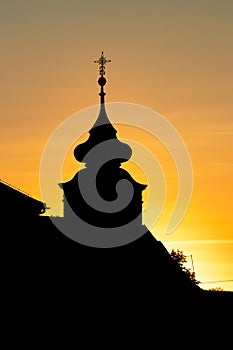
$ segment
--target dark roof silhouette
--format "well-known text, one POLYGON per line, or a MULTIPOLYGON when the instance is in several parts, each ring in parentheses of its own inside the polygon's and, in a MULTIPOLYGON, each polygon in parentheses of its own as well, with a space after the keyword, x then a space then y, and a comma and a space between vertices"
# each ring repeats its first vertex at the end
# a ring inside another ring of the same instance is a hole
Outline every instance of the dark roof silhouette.
POLYGON ((11 216, 15 217, 16 216, 26 216, 24 217, 32 216, 36 216, 44 213, 46 208, 46 204, 32 197, 27 193, 8 183, 0 179, 0 191, 1 201, 0 207, 1 215, 11 216))

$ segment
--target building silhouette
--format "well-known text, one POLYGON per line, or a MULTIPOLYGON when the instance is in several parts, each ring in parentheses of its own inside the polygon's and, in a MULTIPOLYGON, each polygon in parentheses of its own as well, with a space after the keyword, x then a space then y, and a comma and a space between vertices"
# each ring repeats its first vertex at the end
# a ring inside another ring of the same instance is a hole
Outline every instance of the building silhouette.
MULTIPOLYGON (((61 222, 69 222, 76 216, 95 229, 102 228, 106 231, 116 228, 121 235, 130 233, 133 237, 129 243, 105 249, 106 245, 99 249, 95 247, 83 244, 69 238, 54 225, 49 216, 41 215, 46 208, 46 204, 23 195, 0 182, 1 194, 5 193, 4 201, 11 207, 11 215, 2 218, 8 233, 8 258, 12 265, 13 274, 20 284, 42 286, 58 289, 65 288, 75 289, 80 297, 84 297, 92 291, 102 302, 106 292, 111 300, 111 295, 128 300, 133 296, 152 302, 153 298, 162 298, 165 294, 170 296, 179 295, 183 296, 199 293, 200 288, 194 284, 174 260, 164 246, 142 223, 142 194, 147 185, 139 183, 126 171, 119 166, 130 159, 132 151, 128 145, 118 140, 116 130, 109 120, 105 108, 105 95, 104 88, 106 81, 104 74, 104 67, 107 61, 102 53, 99 60, 100 76, 98 82, 100 89, 100 111, 96 121, 90 130, 88 139, 83 143, 76 146, 74 150, 74 155, 77 161, 85 163, 87 167, 80 171, 69 181, 59 185, 64 192, 64 218, 56 218, 61 222), (93 194, 91 181, 93 174, 96 175, 97 200, 93 194), (21 219, 12 220, 17 209, 21 219), (90 190, 89 203, 86 199, 84 192, 90 190), (118 194, 116 186, 119 182, 122 187, 118 194), (118 203, 119 193, 123 196, 123 201, 118 203), (136 230, 140 232, 134 240, 136 230), (102 205, 107 207, 102 211, 102 205), (100 203, 100 211, 97 203, 100 203), (110 208, 113 201, 114 206, 110 208)), ((85 230, 85 225, 75 227, 75 231, 85 230)))
POLYGON ((85 168, 77 172, 71 180, 60 185, 64 192, 64 218, 69 221, 73 215, 76 215, 85 222, 96 227, 111 228, 119 227, 130 223, 134 221, 134 225, 131 229, 138 229, 142 224, 142 192, 148 185, 139 183, 125 170, 120 168, 121 164, 128 161, 132 155, 132 151, 129 145, 121 142, 117 137, 117 131, 111 123, 107 115, 105 107, 105 96, 104 87, 106 83, 105 72, 105 65, 108 61, 102 52, 100 59, 95 62, 99 63, 99 76, 98 83, 101 89, 100 94, 100 110, 97 119, 89 132, 89 138, 83 143, 76 146, 74 150, 74 156, 78 162, 85 163, 85 168), (122 184, 122 189, 120 194, 117 193, 117 185, 122 184), (89 197, 84 198, 85 193, 89 190, 89 197))
MULTIPOLYGON (((6 324, 10 318, 10 330, 12 336, 12 325, 15 321, 17 330, 23 324, 23 335, 31 334, 31 327, 35 329, 36 321, 39 326, 35 339, 40 338, 44 322, 48 320, 48 332, 54 325, 50 313, 57 317, 61 325, 68 320, 62 317, 63 308, 74 311, 70 318, 80 341, 80 324, 86 328, 88 335, 92 336, 92 327, 101 326, 100 338, 105 335, 104 331, 107 324, 112 336, 117 323, 116 336, 118 337, 119 329, 127 331, 132 324, 138 333, 143 323, 154 327, 154 319, 166 332, 175 326, 179 334, 185 335, 190 333, 190 326, 187 333, 183 331, 191 316, 196 316, 205 321, 209 311, 221 311, 223 316, 232 301, 232 297, 227 295, 222 299, 207 296, 187 275, 173 259, 162 243, 155 238, 149 230, 145 230, 143 235, 127 244, 107 249, 100 249, 79 243, 69 238, 56 227, 48 216, 43 215, 47 205, 0 181, 1 209, 0 213, 1 223, 1 251, 3 258, 1 278, 3 296, 2 300, 7 308, 6 324), (25 318, 28 322, 25 328, 25 318)), ((78 173, 69 181, 60 185, 64 192, 64 218, 56 218, 62 222, 72 220, 73 216, 79 216, 84 222, 102 227, 107 231, 121 224, 126 224, 129 231, 142 227, 142 193, 146 186, 135 181, 130 174, 120 168, 120 164, 130 159, 131 153, 130 147, 119 141, 116 136, 116 131, 107 116, 104 103, 104 86, 106 81, 102 73, 99 80, 101 105, 99 116, 90 131, 88 140, 74 148, 75 159, 86 164, 86 169, 78 173), (117 182, 127 180, 133 190, 128 205, 117 213, 109 211, 103 212, 86 204, 82 196, 79 177, 83 175, 81 186, 85 187, 88 183, 90 174, 95 173, 99 166, 95 152, 106 161, 97 176, 97 188, 100 195, 109 205, 118 197, 114 189, 117 182), (130 227, 130 220, 136 221, 130 227), (99 153, 101 144, 104 148, 99 153)), ((158 342, 158 334, 150 329, 154 343, 158 342)), ((101 63, 100 70, 104 69, 101 63)), ((162 343, 166 344, 165 338, 162 343)))

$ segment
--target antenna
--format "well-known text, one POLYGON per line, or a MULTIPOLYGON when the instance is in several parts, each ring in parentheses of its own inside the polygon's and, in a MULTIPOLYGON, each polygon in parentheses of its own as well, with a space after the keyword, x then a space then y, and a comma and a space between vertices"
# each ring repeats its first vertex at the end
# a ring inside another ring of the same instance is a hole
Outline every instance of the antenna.
POLYGON ((192 272, 194 272, 194 265, 192 255, 189 255, 185 257, 191 257, 192 268, 192 272))

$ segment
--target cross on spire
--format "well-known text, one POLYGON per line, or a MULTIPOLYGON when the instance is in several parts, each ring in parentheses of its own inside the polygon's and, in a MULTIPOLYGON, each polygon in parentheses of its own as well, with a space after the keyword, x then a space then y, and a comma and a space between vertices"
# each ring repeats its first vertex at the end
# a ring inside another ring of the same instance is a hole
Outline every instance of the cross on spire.
POLYGON ((95 64, 96 62, 99 66, 99 73, 102 78, 105 74, 105 67, 106 63, 111 62, 111 60, 106 59, 106 57, 104 55, 104 51, 102 51, 101 56, 99 59, 94 61, 95 64))

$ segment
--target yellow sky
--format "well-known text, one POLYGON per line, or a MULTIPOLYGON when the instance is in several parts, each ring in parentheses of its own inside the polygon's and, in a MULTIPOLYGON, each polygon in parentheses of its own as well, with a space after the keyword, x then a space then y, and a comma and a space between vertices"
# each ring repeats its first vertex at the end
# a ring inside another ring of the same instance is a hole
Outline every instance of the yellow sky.
MULTIPOLYGON (((1 53, 0 117, 1 121, 1 171, 0 178, 40 198, 39 171, 41 155, 48 139, 56 127, 72 114, 99 102, 97 79, 97 68, 93 61, 98 58, 102 49, 112 61, 107 67, 107 102, 126 102, 138 104, 159 112, 172 123, 185 141, 192 160, 194 175, 194 186, 192 200, 184 220, 172 236, 161 235, 160 230, 165 224, 171 209, 177 184, 172 179, 174 169, 171 160, 156 142, 149 144, 160 159, 168 180, 168 196, 164 211, 154 230, 157 237, 163 241, 175 240, 212 239, 232 239, 232 182, 233 160, 232 156, 233 70, 232 61, 233 1, 197 1, 167 0, 135 2, 126 0, 112 3, 105 1, 100 4, 95 1, 52 0, 32 1, 27 0, 17 1, 11 0, 0 3, 1 53)), ((119 130, 118 136, 128 138, 127 130, 119 130)), ((138 140, 144 142, 143 136, 138 140)))

